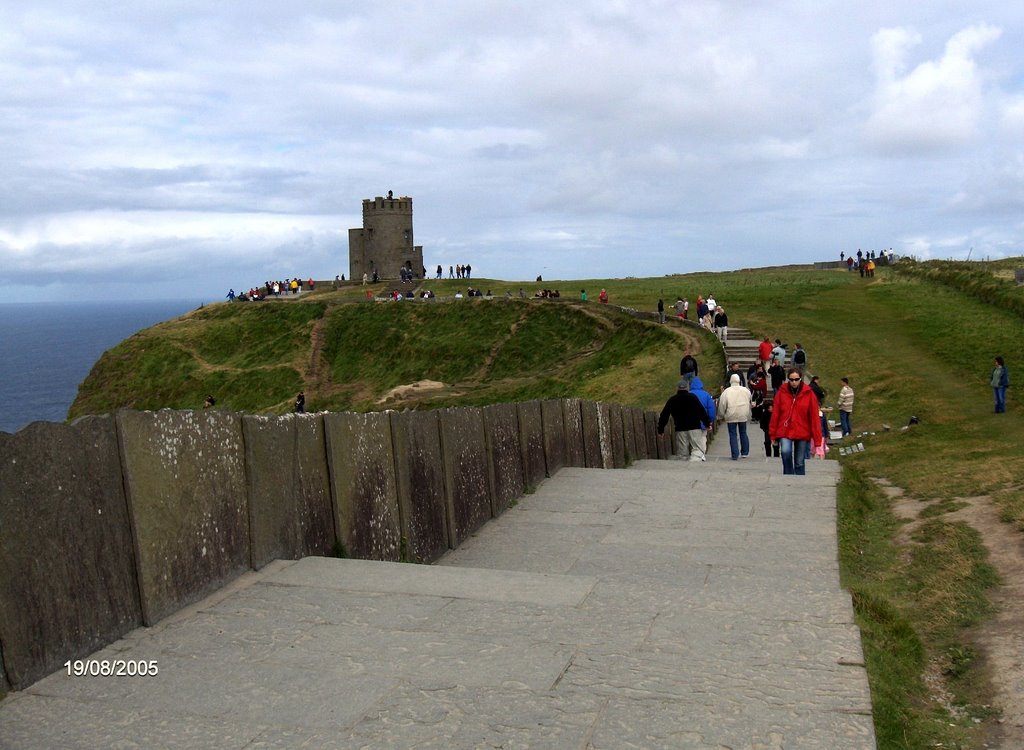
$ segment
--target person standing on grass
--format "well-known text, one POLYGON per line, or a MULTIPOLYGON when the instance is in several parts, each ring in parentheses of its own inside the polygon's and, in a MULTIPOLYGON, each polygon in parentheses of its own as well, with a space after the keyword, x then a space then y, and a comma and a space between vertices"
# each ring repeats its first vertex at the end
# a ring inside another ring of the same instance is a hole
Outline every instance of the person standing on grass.
POLYGON ((731 456, 732 460, 749 457, 749 441, 747 431, 747 424, 751 418, 751 392, 741 384, 741 376, 734 372, 730 377, 730 385, 722 393, 718 401, 718 417, 726 422, 729 436, 731 456))
POLYGON ((855 394, 846 376, 841 379, 842 386, 838 396, 837 408, 839 410, 842 438, 852 433, 852 413, 855 394))
POLYGON ((995 365, 992 371, 990 380, 994 395, 995 403, 995 413, 1005 413, 1006 407, 1005 403, 1006 391, 1009 384, 1008 370, 1002 356, 996 356, 994 360, 995 365))
POLYGON ((779 444, 783 467, 783 474, 788 475, 804 475, 806 450, 808 441, 816 447, 821 443, 822 438, 817 399, 811 389, 803 383, 802 375, 792 367, 787 373, 787 385, 780 389, 775 396, 769 431, 772 441, 779 444))
POLYGON ((665 324, 665 309, 664 304, 664 300, 659 298, 657 305, 657 310, 658 314, 659 324, 665 324))
POLYGON ((668 399, 660 415, 657 434, 662 435, 670 416, 673 420, 676 432, 675 439, 675 456, 682 461, 689 454, 689 461, 706 461, 706 443, 702 426, 711 420, 702 403, 689 390, 689 381, 682 377, 678 382, 676 394, 668 399))

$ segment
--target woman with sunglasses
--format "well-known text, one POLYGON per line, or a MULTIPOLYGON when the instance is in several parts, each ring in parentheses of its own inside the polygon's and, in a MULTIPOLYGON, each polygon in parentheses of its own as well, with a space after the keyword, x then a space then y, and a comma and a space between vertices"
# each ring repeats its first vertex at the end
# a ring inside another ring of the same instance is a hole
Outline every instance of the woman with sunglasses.
POLYGON ((769 433, 773 444, 777 442, 780 448, 784 474, 805 475, 805 457, 808 444, 815 447, 821 443, 822 437, 817 398, 809 387, 804 385, 802 375, 796 370, 791 368, 788 372, 786 385, 779 389, 775 395, 774 406, 769 427, 769 433))

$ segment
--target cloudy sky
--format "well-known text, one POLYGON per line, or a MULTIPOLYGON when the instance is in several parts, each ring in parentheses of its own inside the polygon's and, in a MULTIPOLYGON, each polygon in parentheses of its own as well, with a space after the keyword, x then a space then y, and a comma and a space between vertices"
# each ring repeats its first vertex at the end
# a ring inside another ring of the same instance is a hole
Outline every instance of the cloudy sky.
POLYGON ((347 228, 361 225, 361 200, 391 191, 414 198, 415 234, 428 266, 470 262, 476 275, 510 279, 648 275, 814 261, 864 247, 937 258, 1000 257, 1024 252, 1024 3, 1003 0, 727 1, 649 0, 349 2, 309 1, 106 3, 0 0, 0 271, 7 300, 124 297, 217 297, 271 278, 297 275, 330 278, 347 270, 347 228))

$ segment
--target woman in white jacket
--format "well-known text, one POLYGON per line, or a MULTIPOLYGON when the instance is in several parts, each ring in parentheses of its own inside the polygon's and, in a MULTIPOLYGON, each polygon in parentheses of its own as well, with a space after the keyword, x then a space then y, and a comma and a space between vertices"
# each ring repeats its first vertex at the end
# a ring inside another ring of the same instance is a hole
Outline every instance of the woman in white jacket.
POLYGON ((730 385, 722 392, 718 402, 719 418, 727 423, 732 460, 749 457, 749 441, 747 431, 747 424, 751 418, 751 392, 745 387, 740 384, 740 377, 737 373, 730 376, 730 385))

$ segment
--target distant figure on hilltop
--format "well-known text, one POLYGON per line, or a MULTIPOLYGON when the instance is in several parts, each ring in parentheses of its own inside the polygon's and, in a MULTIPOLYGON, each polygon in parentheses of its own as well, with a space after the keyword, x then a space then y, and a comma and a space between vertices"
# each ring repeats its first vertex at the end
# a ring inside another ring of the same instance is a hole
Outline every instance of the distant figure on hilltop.
POLYGON ((294 412, 300 414, 305 412, 305 396, 303 391, 300 391, 297 395, 294 406, 294 412))
POLYGON ((609 299, 609 295, 605 289, 601 289, 599 296, 599 302, 602 304, 607 304, 609 299))

